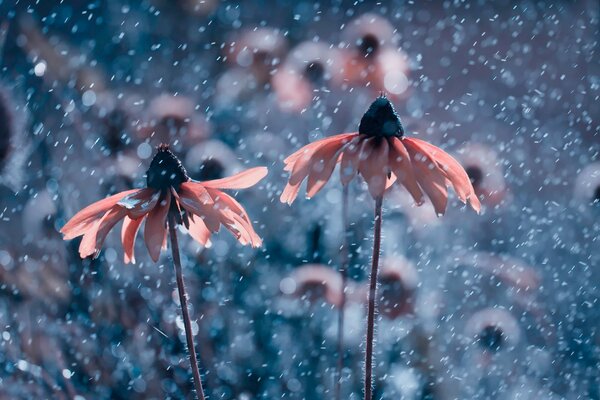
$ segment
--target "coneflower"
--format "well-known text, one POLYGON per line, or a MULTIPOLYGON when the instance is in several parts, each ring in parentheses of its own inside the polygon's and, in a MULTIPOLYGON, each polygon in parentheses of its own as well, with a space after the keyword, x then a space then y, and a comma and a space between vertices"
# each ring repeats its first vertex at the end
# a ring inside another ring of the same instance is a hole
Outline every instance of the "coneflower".
POLYGON ((345 186, 359 173, 366 182, 370 193, 375 200, 374 239, 369 291, 365 369, 365 400, 372 400, 372 369, 376 290, 381 238, 382 206, 385 190, 397 182, 406 188, 418 205, 423 204, 425 195, 431 200, 437 215, 443 215, 447 207, 448 187, 453 187, 459 199, 464 203, 468 203, 478 213, 480 209, 480 204, 467 173, 455 159, 441 149, 422 140, 406 136, 403 126, 391 103, 382 94, 371 105, 360 121, 358 132, 341 134, 326 138, 307 145, 285 159, 285 170, 290 172, 290 178, 280 198, 282 202, 290 204, 296 199, 303 181, 307 179, 307 198, 311 198, 323 188, 330 178, 337 164, 340 164, 341 183, 345 186))
POLYGON ((177 225, 183 225, 193 239, 204 245, 209 245, 211 234, 218 231, 221 225, 231 231, 241 244, 257 247, 263 243, 254 230, 246 212, 238 202, 219 189, 243 189, 253 186, 267 174, 267 169, 263 167, 253 168, 227 178, 201 182, 191 180, 182 164, 166 145, 160 145, 147 172, 147 187, 121 192, 84 208, 69 220, 61 230, 65 240, 83 236, 79 249, 80 257, 97 256, 108 233, 119 221, 123 220, 122 239, 125 263, 135 262, 134 245, 138 230, 144 220, 144 239, 152 260, 158 261, 162 248, 166 247, 168 230, 187 342, 194 382, 198 396, 203 400, 204 396, 193 339, 176 232, 177 225))

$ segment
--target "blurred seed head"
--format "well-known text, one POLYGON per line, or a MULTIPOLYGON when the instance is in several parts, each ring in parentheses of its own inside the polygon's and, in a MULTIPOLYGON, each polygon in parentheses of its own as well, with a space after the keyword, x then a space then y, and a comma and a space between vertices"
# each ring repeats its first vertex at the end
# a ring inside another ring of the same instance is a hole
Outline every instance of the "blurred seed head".
POLYGON ((408 79, 410 66, 408 56, 397 47, 393 26, 383 17, 373 14, 367 13, 349 23, 343 33, 343 74, 339 77, 335 76, 337 83, 364 86, 368 86, 373 93, 386 92, 390 97, 399 98, 404 98, 409 92, 410 83, 408 79))
POLYGON ((413 313, 414 309, 416 292, 418 281, 418 274, 412 263, 402 257, 396 257, 394 258, 389 258, 383 261, 379 277, 379 312, 389 318, 394 319, 409 314, 413 313))
POLYGON ((227 59, 235 65, 251 70, 259 86, 270 82, 272 72, 281 62, 287 50, 287 42, 284 35, 278 29, 270 28, 258 28, 253 30, 246 30, 231 40, 229 45, 225 50, 227 59))
POLYGON ((342 278, 339 272, 331 267, 320 264, 306 264, 295 269, 290 277, 284 279, 280 285, 283 293, 295 296, 299 298, 305 299, 312 303, 318 303, 325 301, 334 306, 340 306, 342 303, 342 278))
POLYGON ((307 41, 301 43, 290 52, 284 63, 277 71, 273 77, 273 86, 278 98, 280 106, 284 109, 298 112, 307 107, 314 96, 314 92, 327 85, 332 78, 333 74, 339 74, 341 70, 341 61, 339 51, 325 44, 307 41))
POLYGON ((4 88, 0 86, 0 172, 1 172, 10 153, 11 149, 11 142, 14 132, 15 127, 14 106, 9 99, 8 94, 4 88))
POLYGON ((208 126, 195 110, 195 104, 190 98, 183 96, 178 96, 163 94, 153 99, 150 103, 147 112, 147 125, 139 133, 145 138, 150 138, 151 142, 157 145, 161 143, 169 143, 178 151, 182 150, 185 145, 192 145, 207 138, 209 134, 208 126))
POLYGON ((343 39, 347 46, 351 48, 361 57, 366 58, 376 56, 379 50, 385 46, 392 46, 396 44, 394 32, 394 28, 388 20, 376 14, 370 13, 366 13, 353 20, 347 25, 342 34, 343 39))
POLYGON ((577 177, 575 182, 574 197, 579 204, 588 205, 592 205, 599 209, 600 209, 600 162, 595 162, 584 167, 577 177))
POLYGON ((509 200, 508 192, 501 161, 497 156, 496 152, 490 148, 480 144, 470 144, 460 149, 457 153, 457 158, 465 169, 470 178, 476 193, 483 203, 489 206, 495 206, 500 204, 509 200))
POLYGON ((465 332, 468 337, 473 339, 482 350, 494 353, 513 347, 518 344, 521 336, 521 330, 516 319, 507 310, 499 308, 486 308, 473 314, 466 323, 465 332))
POLYGON ((208 140, 189 149, 185 158, 184 164, 191 178, 197 180, 205 180, 216 179, 231 175, 240 170, 242 166, 233 150, 224 143, 218 140, 208 140))

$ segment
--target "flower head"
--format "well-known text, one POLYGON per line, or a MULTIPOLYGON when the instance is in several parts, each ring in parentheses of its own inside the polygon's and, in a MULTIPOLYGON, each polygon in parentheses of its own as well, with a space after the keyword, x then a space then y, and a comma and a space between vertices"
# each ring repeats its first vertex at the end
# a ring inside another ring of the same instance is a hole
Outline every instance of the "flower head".
POLYGON ((222 225, 232 232, 241 243, 259 247, 262 242, 254 230, 246 212, 238 202, 220 189, 243 189, 253 186, 265 176, 268 171, 263 167, 253 168, 227 178, 201 182, 191 180, 182 164, 166 145, 160 144, 147 172, 147 188, 124 191, 92 204, 77 213, 61 230, 66 241, 83 235, 79 249, 80 257, 97 256, 108 233, 119 221, 123 220, 122 233, 121 237, 125 253, 124 259, 126 263, 135 262, 134 251, 135 238, 142 223, 145 219, 144 234, 146 245, 153 260, 157 262, 162 247, 166 244, 167 220, 170 214, 175 223, 184 225, 193 239, 204 245, 209 245, 211 233, 217 232, 222 225))
POLYGON ((457 161, 441 149, 422 140, 405 136, 402 124, 392 105, 383 94, 373 102, 361 120, 358 132, 341 134, 320 140, 302 148, 285 159, 285 170, 291 173, 289 181, 282 194, 280 200, 291 205, 297 196, 302 182, 307 179, 307 197, 310 198, 320 191, 331 176, 335 167, 339 162, 342 185, 347 185, 358 172, 367 183, 370 194, 375 198, 382 196, 385 190, 397 181, 407 189, 417 204, 422 205, 425 194, 431 201, 437 214, 441 215, 445 212, 448 196, 447 187, 452 186, 463 204, 468 201, 473 209, 479 213, 480 204, 467 174, 457 161))

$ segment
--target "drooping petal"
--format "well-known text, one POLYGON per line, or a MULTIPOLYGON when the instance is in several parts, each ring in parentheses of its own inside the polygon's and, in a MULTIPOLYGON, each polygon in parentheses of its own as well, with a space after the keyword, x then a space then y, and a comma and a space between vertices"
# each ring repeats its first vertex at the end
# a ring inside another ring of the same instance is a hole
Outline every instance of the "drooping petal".
POLYGON ((459 162, 450 155, 441 149, 429 143, 419 139, 413 138, 404 139, 410 141, 416 146, 420 148, 422 152, 427 152, 431 158, 435 160, 452 184, 456 193, 460 200, 465 204, 468 200, 472 207, 476 212, 480 212, 480 204, 468 175, 459 162))
POLYGON ((417 182, 410 159, 410 157, 405 147, 400 139, 394 137, 389 141, 390 145, 389 163, 393 173, 397 178, 400 183, 404 186, 411 195, 417 205, 423 204, 423 194, 417 182))
POLYGON ((378 138, 370 138, 365 141, 361 151, 359 168, 359 172, 363 177, 367 183, 370 194, 375 198, 383 195, 386 186, 387 176, 389 171, 388 162, 389 146, 387 140, 378 138), (368 154, 365 156, 362 154, 368 154))
POLYGON ((432 202, 437 215, 443 215, 446 208, 448 195, 446 185, 446 177, 444 173, 438 166, 433 159, 423 152, 411 142, 403 141, 411 159, 415 176, 420 186, 432 202))
POLYGON ((148 215, 146 221, 144 231, 144 236, 145 242, 151 257, 154 262, 158 261, 166 232, 166 223, 167 215, 170 207, 171 195, 167 190, 164 197, 148 215))
POLYGON ((209 238, 210 240, 211 233, 204 223, 201 218, 192 216, 190 218, 190 226, 188 230, 191 237, 205 247, 209 242, 209 238))
POLYGON ((331 141, 349 139, 359 134, 355 132, 353 133, 348 133, 336 135, 321 139, 306 145, 289 156, 284 160, 284 164, 288 165, 296 162, 301 156, 306 155, 310 158, 313 152, 321 146, 331 141))
POLYGON ((99 220, 91 227, 85 233, 80 244, 79 251, 81 259, 90 256, 97 257, 108 233, 116 224, 120 220, 126 216, 126 211, 120 207, 113 207, 105 213, 103 217, 99 220))
POLYGON ((251 187, 257 183, 267 175, 268 171, 266 167, 255 167, 257 168, 252 168, 232 176, 220 179, 201 182, 203 186, 220 189, 243 189, 251 187))
POLYGON ((236 230, 241 235, 235 235, 242 244, 250 244, 254 247, 260 247, 262 243, 262 240, 254 230, 250 219, 244 208, 232 197, 227 194, 214 189, 207 189, 217 205, 217 210, 222 219, 224 225, 235 234, 232 229, 236 230))
POLYGON ((311 198, 321 190, 330 178, 337 163, 338 159, 338 152, 345 144, 343 140, 336 141, 332 141, 323 146, 317 151, 316 151, 311 159, 311 165, 307 185, 307 198, 311 198))
POLYGON ((298 194, 300 188, 301 182, 300 182, 293 185, 289 183, 286 185, 280 197, 280 201, 289 205, 291 205, 296 198, 298 194))
POLYGON ((124 217, 121 235, 121 239, 124 251, 124 263, 131 263, 135 264, 135 257, 134 250, 136 237, 140 226, 144 218, 132 219, 127 216, 124 217))
POLYGON ((340 170, 341 184, 346 185, 353 179, 357 172, 358 166, 358 161, 357 159, 358 153, 361 147, 361 137, 355 137, 347 144, 342 148, 342 151, 340 165, 340 170))
POLYGON ((146 215, 148 213, 154 208, 160 197, 160 192, 150 188, 140 189, 138 192, 126 196, 117 203, 120 206, 125 208, 129 217, 133 219, 136 219, 146 215))
POLYGON ((85 234, 87 229, 89 228, 120 200, 124 197, 132 193, 138 192, 139 188, 122 192, 121 192, 94 203, 81 210, 77 213, 62 227, 60 231, 64 236, 64 240, 69 240, 82 235, 85 234))
POLYGON ((218 232, 220 227, 220 222, 215 207, 214 201, 206 188, 203 187, 201 183, 196 183, 188 182, 188 186, 181 185, 179 192, 179 203, 188 213, 201 217, 206 226, 213 232, 218 232))
POLYGON ((203 204, 212 204, 213 202, 212 198, 208 193, 203 183, 190 181, 181 184, 178 192, 180 196, 184 196, 190 198, 196 198, 199 203, 203 204))

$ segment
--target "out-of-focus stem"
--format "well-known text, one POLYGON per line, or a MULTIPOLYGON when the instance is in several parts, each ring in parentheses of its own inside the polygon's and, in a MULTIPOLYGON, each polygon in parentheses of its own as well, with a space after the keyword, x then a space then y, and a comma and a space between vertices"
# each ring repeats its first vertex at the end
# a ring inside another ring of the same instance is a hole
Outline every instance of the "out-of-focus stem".
POLYGON ((194 345, 191 323, 187 302, 187 295, 185 289, 181 265, 178 242, 175 228, 176 224, 174 215, 170 212, 168 224, 169 228, 169 234, 171 242, 172 255, 174 266, 180 302, 184 324, 187 344, 195 389, 200 400, 205 400, 201 379, 198 367, 198 363, 194 345))
POLYGON ((342 247, 340 253, 340 273, 342 281, 342 291, 341 302, 338 311, 338 330, 337 341, 338 346, 337 350, 338 354, 338 361, 335 384, 335 400, 341 400, 341 385, 344 355, 343 335, 344 329, 344 313, 346 301, 346 289, 349 258, 348 228, 348 194, 349 186, 344 184, 342 195, 342 222, 343 236, 342 247))
POLYGON ((376 200, 375 211, 374 239, 371 271, 370 278, 370 286, 368 302, 367 339, 366 337, 365 368, 365 387, 364 385, 365 400, 372 400, 372 374, 373 352, 374 331, 375 319, 375 307, 379 258, 380 252, 381 238, 382 206, 383 196, 379 196, 376 200))

